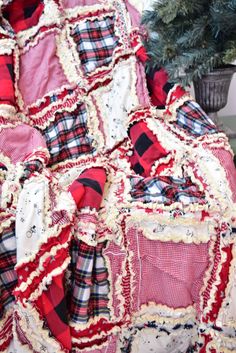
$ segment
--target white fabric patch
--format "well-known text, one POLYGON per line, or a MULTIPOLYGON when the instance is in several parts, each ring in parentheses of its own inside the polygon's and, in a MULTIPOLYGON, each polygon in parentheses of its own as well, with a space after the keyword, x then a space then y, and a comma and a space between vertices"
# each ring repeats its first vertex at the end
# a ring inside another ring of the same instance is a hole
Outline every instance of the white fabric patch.
POLYGON ((34 251, 38 249, 38 242, 44 233, 45 232, 44 225, 44 210, 45 206, 44 197, 46 189, 46 185, 44 181, 26 183, 20 195, 17 207, 16 222, 16 231, 17 253, 17 262, 21 260, 25 257, 30 256, 34 251))
POLYGON ((132 348, 131 353, 185 353, 191 344, 192 335, 192 331, 188 332, 184 330, 182 330, 176 334, 167 335, 161 336, 156 329, 148 328, 137 332, 137 333, 132 344, 132 348))
POLYGON ((68 142, 67 146, 70 148, 77 147, 77 143, 78 145, 77 141, 73 140, 69 142, 68 142))
MULTIPOLYGON (((140 220, 135 223, 138 228, 142 231, 144 236, 149 239, 154 240, 158 240, 173 241, 173 239, 187 243, 193 243, 191 242, 199 243, 203 242, 204 243, 209 241, 211 236, 211 224, 207 222, 203 222, 198 224, 188 225, 178 224, 177 221, 171 224, 163 222, 161 223, 157 220, 152 217, 149 219, 144 219, 140 214, 140 220)), ((128 224, 132 229, 134 222, 131 218, 128 224)))
POLYGON ((128 114, 132 111, 138 108, 139 104, 138 98, 136 94, 136 82, 135 61, 134 57, 117 64, 112 75, 113 79, 111 83, 107 87, 99 89, 94 93, 94 95, 98 103, 99 109, 102 113, 103 124, 104 124, 106 135, 106 145, 109 149, 114 147, 119 142, 123 140, 127 135, 127 130, 128 114))

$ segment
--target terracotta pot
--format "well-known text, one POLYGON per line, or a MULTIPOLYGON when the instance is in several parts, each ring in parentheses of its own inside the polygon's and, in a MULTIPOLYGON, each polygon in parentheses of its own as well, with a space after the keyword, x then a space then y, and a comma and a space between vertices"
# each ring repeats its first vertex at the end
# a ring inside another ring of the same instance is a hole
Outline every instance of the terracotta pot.
POLYGON ((219 121, 218 117, 217 112, 226 106, 228 98, 228 94, 230 85, 233 75, 236 71, 236 65, 230 65, 217 69, 215 69, 211 72, 200 79, 193 82, 194 86, 196 100, 200 105, 203 109, 216 124, 220 128, 222 127, 219 121))

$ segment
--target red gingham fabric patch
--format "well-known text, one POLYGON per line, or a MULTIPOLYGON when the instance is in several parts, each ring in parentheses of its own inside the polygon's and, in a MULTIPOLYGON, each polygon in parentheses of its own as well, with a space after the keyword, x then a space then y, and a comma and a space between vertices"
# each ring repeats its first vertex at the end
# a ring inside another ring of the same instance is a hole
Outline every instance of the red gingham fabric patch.
POLYGON ((120 303, 120 299, 116 291, 116 287, 117 279, 122 276, 123 272, 123 265, 125 258, 126 260, 126 255, 125 250, 121 249, 121 247, 113 242, 109 242, 108 245, 104 251, 104 255, 108 258, 110 271, 109 270, 110 277, 111 275, 110 282, 110 290, 112 290, 112 305, 114 312, 115 317, 119 317, 121 309, 120 303))
POLYGON ((129 248, 133 251, 132 266, 135 270, 136 274, 135 278, 134 305, 137 305, 137 310, 140 309, 140 306, 149 302, 156 302, 174 308, 186 307, 199 300, 199 292, 203 283, 204 274, 209 263, 208 244, 190 244, 156 241, 148 239, 137 230, 133 228, 128 231, 128 238, 129 248))
POLYGON ((12 56, 8 55, 1 55, 0 58, 0 103, 7 103, 14 104, 15 99, 14 94, 14 77, 13 60, 12 56))
POLYGON ((169 152, 164 149, 161 145, 157 138, 153 133, 147 126, 147 124, 143 121, 141 121, 136 123, 130 128, 129 133, 130 138, 134 147, 134 154, 130 158, 130 160, 132 167, 136 173, 145 176, 149 176, 152 168, 153 164, 160 159, 168 156, 169 152))
POLYGON ((48 127, 42 132, 45 138, 50 155, 51 156, 49 165, 52 165, 56 163, 62 162, 66 160, 76 158, 83 154, 86 154, 94 152, 94 148, 92 146, 92 139, 88 136, 87 123, 87 116, 86 109, 84 104, 80 104, 73 112, 69 112, 65 111, 61 113, 56 113, 56 117, 52 124, 48 127))
MULTIPOLYGON (((23 123, 13 128, 8 128, 0 130, 0 149, 5 155, 11 159, 12 163, 16 164, 17 162, 21 162, 26 160, 27 156, 29 156, 34 150, 34 155, 39 153, 41 157, 45 153, 36 151, 46 147, 46 144, 42 136, 39 131, 28 125, 23 123)), ((45 162, 47 159, 45 155, 45 162)))
POLYGON ((39 0, 18 0, 16 1, 12 1, 4 10, 4 17, 6 17, 9 21, 15 32, 19 32, 20 31, 25 30, 33 26, 37 25, 38 22, 41 15, 43 11, 44 7, 43 1, 39 0))
POLYGON ((77 50, 79 54, 85 73, 89 73, 95 70, 97 67, 106 66, 112 61, 112 55, 114 50, 118 45, 118 39, 115 35, 114 28, 114 17, 107 17, 102 20, 98 20, 82 22, 77 25, 71 32, 71 34, 77 46, 77 50))

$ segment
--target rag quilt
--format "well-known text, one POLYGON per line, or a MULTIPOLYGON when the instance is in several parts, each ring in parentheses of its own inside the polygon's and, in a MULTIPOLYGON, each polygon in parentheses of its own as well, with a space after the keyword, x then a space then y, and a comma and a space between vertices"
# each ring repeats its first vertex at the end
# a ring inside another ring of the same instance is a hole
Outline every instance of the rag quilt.
POLYGON ((212 122, 186 90, 169 82, 166 72, 161 68, 153 72, 146 78, 144 66, 147 58, 142 42, 146 30, 140 26, 140 1, 114 0, 0 0, 0 353, 15 353, 236 353, 236 173, 228 139, 212 122))

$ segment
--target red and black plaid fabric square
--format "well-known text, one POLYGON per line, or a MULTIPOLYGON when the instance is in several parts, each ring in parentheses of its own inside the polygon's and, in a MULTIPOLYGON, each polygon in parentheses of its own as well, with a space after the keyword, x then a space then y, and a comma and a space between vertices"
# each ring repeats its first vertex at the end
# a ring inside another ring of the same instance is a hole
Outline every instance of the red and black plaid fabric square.
POLYGON ((16 260, 16 247, 15 230, 15 226, 13 223, 9 228, 5 229, 1 235, 0 233, 0 319, 3 314, 4 308, 14 301, 14 297, 12 293, 17 283, 17 275, 15 270, 16 260))
POLYGON ((146 77, 147 77, 147 86, 150 94, 151 100, 153 105, 160 109, 164 109, 165 108, 167 96, 169 92, 174 86, 174 84, 169 82, 168 79, 168 75, 166 71, 162 68, 158 68, 160 69, 154 69, 148 70, 146 77))
POLYGON ((39 160, 30 160, 32 161, 25 162, 24 165, 24 170, 23 175, 21 179, 21 182, 23 182, 27 179, 29 179, 32 174, 37 173, 35 172, 41 173, 43 169, 43 163, 39 160))
POLYGON ((194 101, 186 101, 181 107, 177 109, 177 119, 173 124, 177 125, 182 128, 190 134, 196 136, 200 136, 206 134, 211 134, 217 132, 217 128, 211 120, 202 109, 199 104, 194 101))
POLYGON ((138 178, 131 178, 131 187, 132 185, 131 195, 134 201, 141 201, 145 203, 154 202, 162 204, 169 205, 176 202, 180 202, 185 205, 195 203, 206 204, 204 192, 200 191, 198 186, 192 182, 189 177, 185 178, 175 178, 168 176, 158 176, 160 177, 138 178))
POLYGON ((66 349, 71 350, 71 340, 70 329, 68 323, 68 313, 65 293, 63 279, 63 274, 53 278, 52 282, 49 286, 48 290, 44 291, 37 301, 37 304, 41 309, 43 316, 46 320, 48 326, 50 330, 53 335, 66 349))
POLYGON ((134 147, 134 152, 130 159, 132 167, 136 173, 145 176, 149 176, 152 168, 153 164, 160 159, 168 156, 169 152, 164 149, 161 145, 157 138, 153 133, 147 126, 147 124, 143 121, 141 121, 136 123, 130 128, 129 133, 130 138, 134 147))
POLYGON ((12 1, 9 5, 5 7, 4 12, 4 17, 8 19, 11 25, 15 32, 19 32, 20 31, 25 30, 33 26, 37 25, 37 24, 42 13, 44 8, 43 0, 18 0, 16 1, 12 1))
POLYGON ((114 17, 105 17, 104 19, 91 21, 89 20, 79 23, 73 30, 72 28, 71 34, 76 44, 80 59, 84 69, 85 73, 89 73, 95 70, 97 67, 106 66, 112 61, 112 55, 114 50, 118 45, 118 37, 115 36, 114 25, 114 17))
POLYGON ((94 149, 92 146, 92 139, 88 136, 87 123, 87 116, 86 109, 84 104, 80 104, 73 112, 69 112, 65 111, 61 113, 56 113, 55 119, 49 127, 48 127, 42 132, 46 140, 47 145, 50 155, 50 165, 51 165, 70 159, 76 158, 83 154, 93 153, 94 149))
POLYGON ((105 243, 100 243, 94 247, 87 244, 77 239, 73 239, 71 249, 71 260, 72 286, 70 296, 71 303, 70 310, 71 320, 76 323, 86 323, 91 317, 93 318, 99 315, 109 317, 108 300, 109 287, 108 278, 108 274, 102 253, 105 243))
POLYGON ((12 56, 8 55, 4 55, 0 56, 0 103, 7 103, 14 104, 14 99, 15 101, 14 94, 14 77, 13 60, 12 56))

